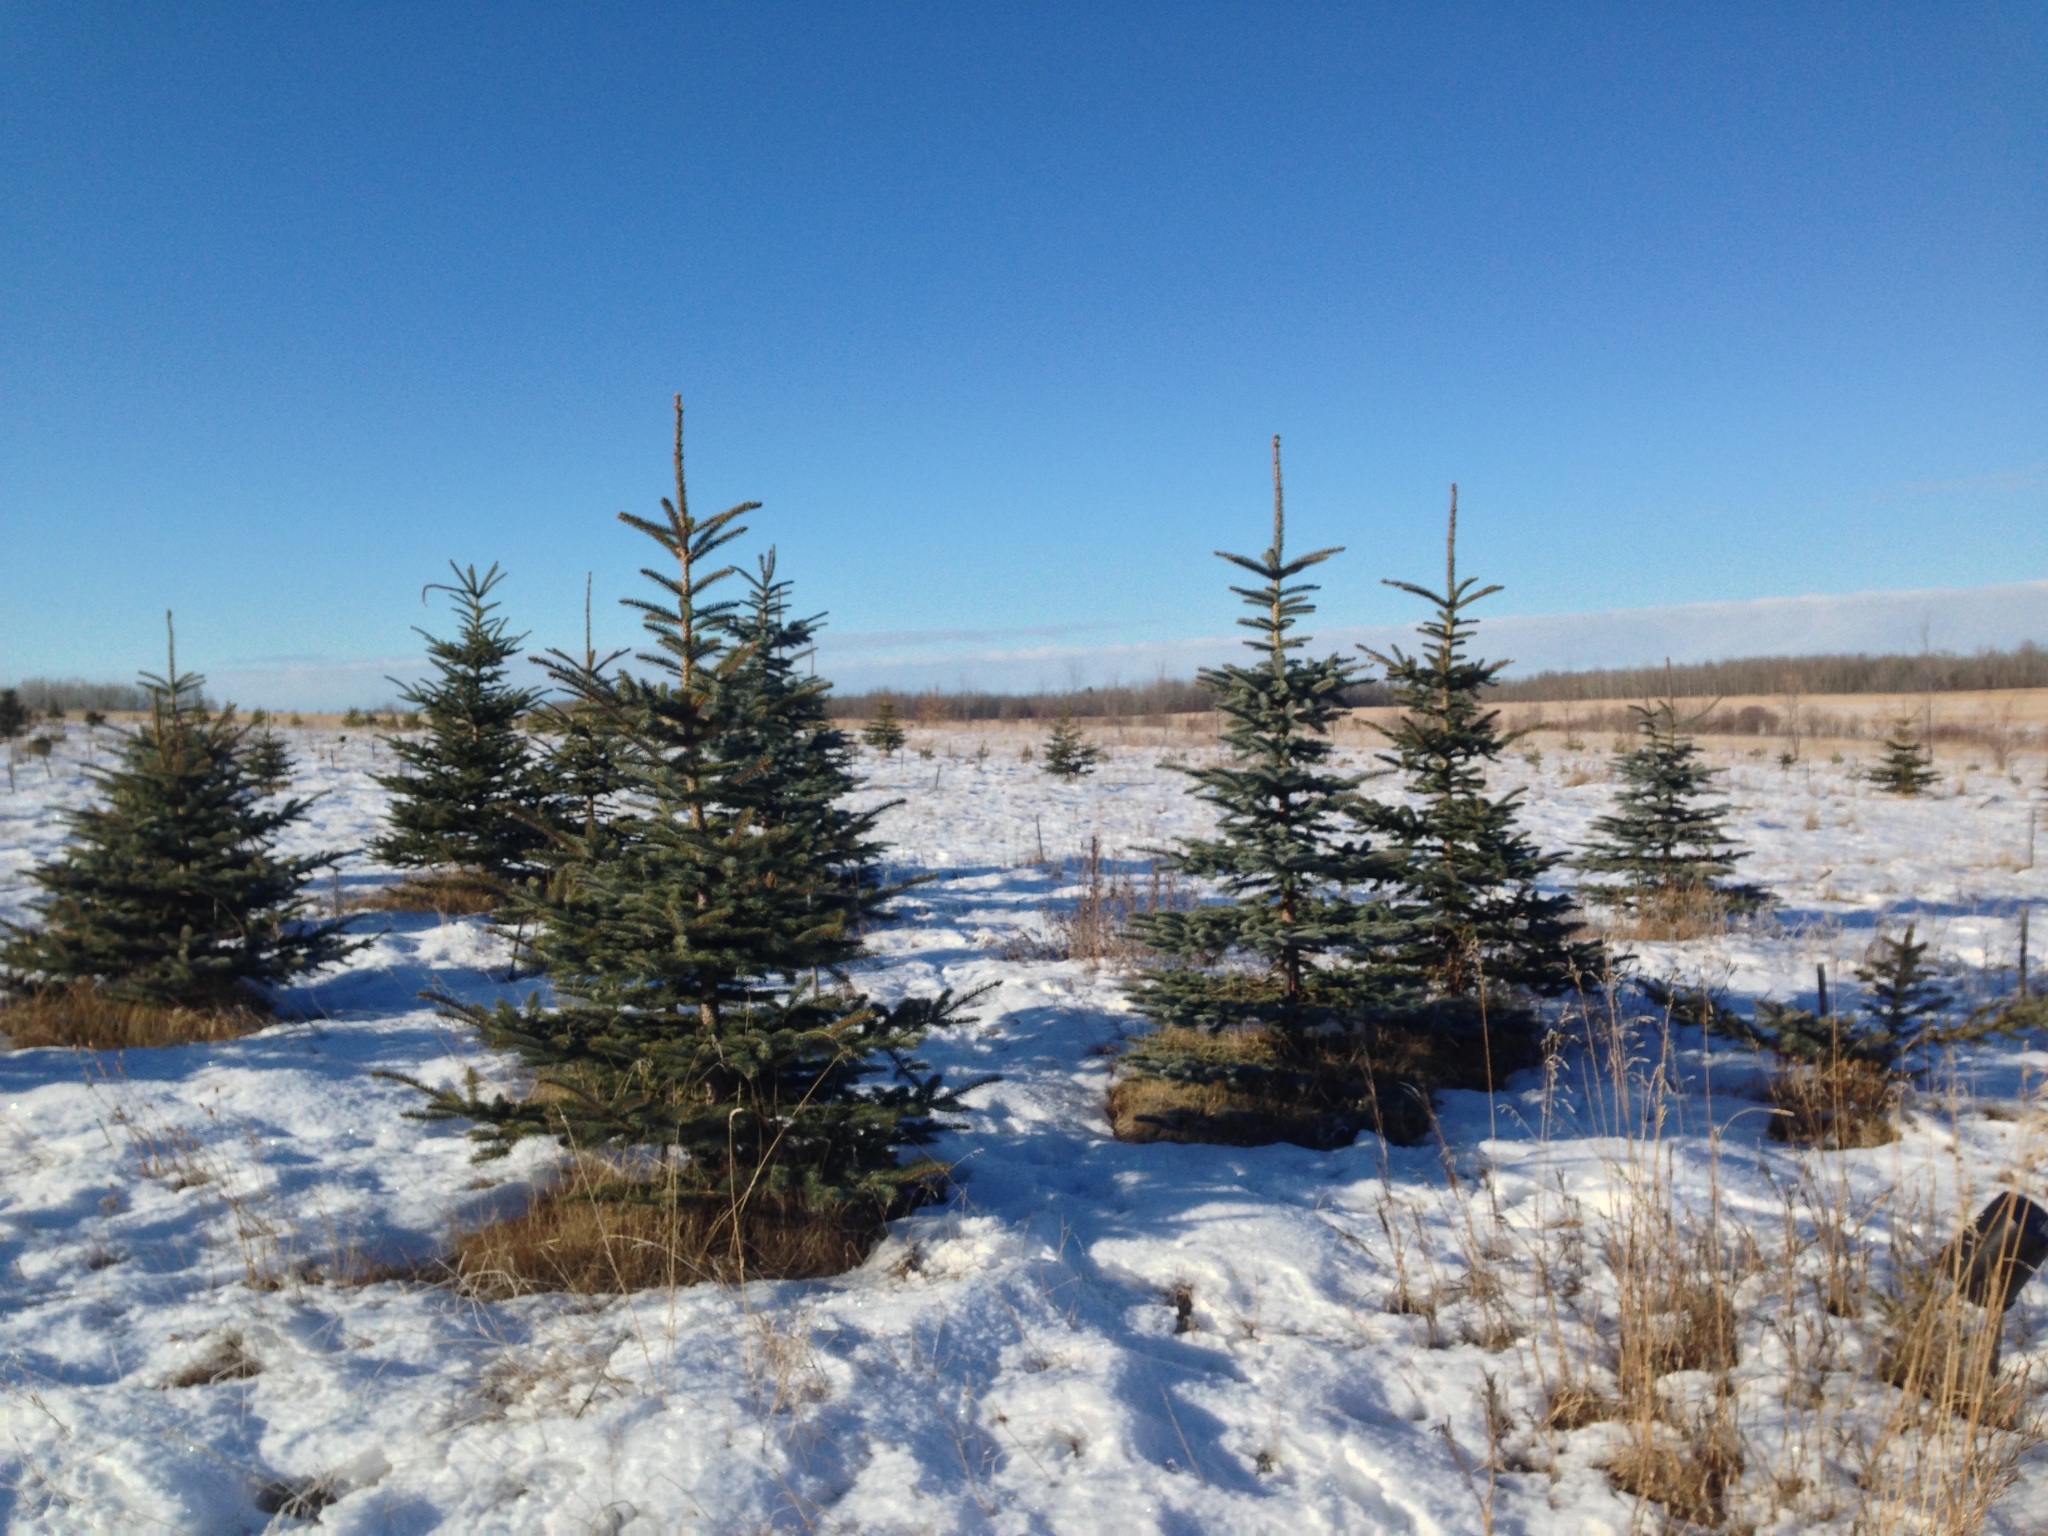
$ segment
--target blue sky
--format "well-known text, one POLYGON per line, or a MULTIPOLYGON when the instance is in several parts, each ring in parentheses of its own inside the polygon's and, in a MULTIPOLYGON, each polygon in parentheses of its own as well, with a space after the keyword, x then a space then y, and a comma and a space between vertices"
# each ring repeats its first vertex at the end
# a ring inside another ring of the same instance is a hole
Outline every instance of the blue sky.
POLYGON ((511 616, 543 644, 579 636, 584 571, 596 571, 601 638, 630 630, 613 606, 644 556, 613 513, 650 510, 665 487, 670 393, 687 394, 694 501, 764 500, 755 528, 856 658, 907 634, 974 680, 975 655, 1045 645, 1063 656, 1226 632, 1234 615, 1213 550, 1263 544, 1269 434, 1285 434, 1291 523, 1303 541, 1347 544, 1324 589, 1330 627, 1380 626, 1409 616, 1378 578, 1436 571, 1446 485, 1459 480, 1467 567, 1507 584, 1502 614, 1578 613, 1819 593, 1971 586, 2048 577, 2048 10, 2037 5, 1584 7, 1156 6, 0 6, 0 675, 125 676, 156 659, 163 608, 177 608, 185 660, 249 683, 291 657, 301 690, 416 655, 421 589, 450 558, 506 564, 511 616))

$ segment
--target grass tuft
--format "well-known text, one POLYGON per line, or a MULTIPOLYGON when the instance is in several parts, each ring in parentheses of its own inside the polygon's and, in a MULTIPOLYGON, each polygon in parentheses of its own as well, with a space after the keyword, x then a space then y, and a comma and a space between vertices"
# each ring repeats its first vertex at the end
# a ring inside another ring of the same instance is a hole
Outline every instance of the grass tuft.
POLYGON ((593 1161, 578 1165, 565 1187, 543 1195, 525 1213, 461 1234, 445 1266, 460 1291, 494 1301, 531 1293, 614 1294, 711 1282, 737 1283, 755 1279, 807 1279, 839 1274, 860 1265, 885 1232, 885 1212, 871 1202, 817 1205, 799 1199, 756 1196, 734 1208, 732 1204, 625 1177, 593 1161))
POLYGON ((275 1022, 274 1016, 250 1000, 238 1000, 209 1008, 127 1001, 111 997, 89 982, 34 991, 0 1003, 0 1032, 12 1048, 61 1047, 105 1051, 162 1047, 231 1040, 247 1036, 275 1022))
POLYGON ((1883 1146, 1898 1140, 1899 1083, 1894 1075, 1868 1063, 1842 1058, 1830 1062, 1788 1064, 1775 1074, 1767 1087, 1768 1098, 1778 1111, 1768 1130, 1772 1139, 1830 1151, 1883 1146))
MULTIPOLYGON (((1488 1062, 1479 1038, 1439 1029, 1379 1025, 1351 1033, 1291 1039, 1269 1030, 1205 1030, 1166 1026, 1145 1035, 1122 1057, 1123 1074, 1110 1090, 1106 1108, 1116 1138, 1129 1142, 1185 1142, 1251 1146, 1283 1141, 1321 1150, 1350 1144, 1361 1131, 1373 1130, 1395 1144, 1413 1144, 1431 1133, 1430 1093, 1439 1088, 1485 1088, 1488 1062)), ((1537 1049, 1533 1034, 1519 1025, 1502 1021, 1491 1038, 1493 1081, 1529 1064, 1537 1049)))
POLYGON ((415 875, 362 896, 350 905, 356 910, 435 914, 446 917, 496 914, 508 905, 507 894, 499 884, 469 871, 415 875))

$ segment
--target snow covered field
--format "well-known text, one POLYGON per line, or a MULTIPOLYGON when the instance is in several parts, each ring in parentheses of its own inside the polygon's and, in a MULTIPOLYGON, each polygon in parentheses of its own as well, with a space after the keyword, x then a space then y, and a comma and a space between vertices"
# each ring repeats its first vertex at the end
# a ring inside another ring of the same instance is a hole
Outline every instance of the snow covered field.
MULTIPOLYGON (((1570 1046, 1555 1077, 1443 1098, 1443 1146, 1386 1149, 1372 1136, 1338 1153, 1113 1143, 1101 1109, 1116 1046, 1134 1026, 1112 971, 1027 955, 1070 888, 1035 855, 1071 862, 1096 835, 1115 860, 1203 825, 1155 746, 1123 746, 1093 779, 1058 786, 1016 757, 1017 737, 959 731, 869 770, 896 872, 935 872, 876 941, 864 985, 881 995, 995 984, 971 1025, 930 1043, 930 1060, 958 1074, 1001 1073, 940 1153, 959 1165, 960 1197, 899 1224, 862 1269, 827 1281, 478 1304, 431 1285, 343 1282, 439 1250, 451 1229, 517 1206, 551 1166, 543 1148, 478 1166, 459 1128, 406 1119, 416 1094, 374 1074, 517 1076, 416 1000, 430 983, 470 996, 505 994, 506 941, 481 921, 367 914, 368 949, 285 999, 304 1018, 232 1044, 105 1057, 51 1050, 0 1053, 0 1505, 12 1530, 221 1532, 293 1527, 312 1504, 325 1531, 1454 1532, 1595 1533, 1657 1528, 1662 1515, 1609 1483, 1619 1426, 1543 1427, 1561 1368, 1598 1375, 1616 1325, 1604 1241, 1644 1178, 1694 1210, 1716 1189, 1733 1248, 1741 1473, 1725 1496, 1734 1526, 1848 1532, 1898 1486, 1882 1429, 1900 1396, 1871 1382, 1866 1331, 1845 1318, 1829 1351, 1814 1346, 1801 1243, 1830 1199, 1861 1214, 1859 1240, 1880 1290, 1896 1241, 1946 1237, 1952 1213, 2002 1186, 2048 1198, 2048 1048, 2030 1039, 1965 1052, 1914 1098, 1903 1140, 1871 1151, 1803 1155, 1765 1139, 1756 1060, 1683 1031, 1637 1037, 1637 1070, 1678 1074, 1658 1143, 1636 1141, 1592 1050, 1570 1046)), ((1724 984, 1736 998, 1810 998, 1816 962, 1842 983, 1880 922, 1911 917, 1972 997, 2011 990, 2020 903, 2048 904, 2048 870, 2024 867, 2038 759, 2005 776, 1948 762, 1938 798, 1899 802, 1871 795, 1823 747, 1811 765, 1727 757, 1748 873, 1780 898, 1775 915, 1721 938, 1635 948, 1643 970, 1724 984)), ((75 728, 50 773, 28 761, 0 805, 0 916, 24 913, 27 868, 57 847, 89 738, 75 728)), ((299 843, 358 849, 379 815, 369 737, 299 736, 303 788, 325 792, 299 843)), ((1541 764, 1511 760, 1501 778, 1529 785, 1528 823, 1547 846, 1568 845, 1608 802, 1601 751, 1562 753, 1548 740, 1541 764)), ((2026 1449, 1986 1528, 2038 1532, 2048 1520, 2048 1449, 2026 1449)), ((2048 1373, 2048 1282, 2035 1282, 2008 1320, 2007 1367, 2048 1373)), ((352 855, 334 893, 344 898, 389 876, 352 855)), ((1708 1371, 1666 1376, 1672 1394, 1704 1390, 1708 1371)))

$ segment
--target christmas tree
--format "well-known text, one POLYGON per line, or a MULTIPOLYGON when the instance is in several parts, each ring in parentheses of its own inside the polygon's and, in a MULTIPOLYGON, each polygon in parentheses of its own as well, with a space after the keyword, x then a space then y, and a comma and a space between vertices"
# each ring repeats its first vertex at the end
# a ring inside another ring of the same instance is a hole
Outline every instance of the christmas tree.
POLYGON ((503 578, 496 564, 484 573, 451 564, 455 581, 431 588, 451 594, 461 622, 458 637, 447 641, 422 631, 437 677, 402 689, 402 697, 420 709, 428 727, 422 739, 385 738, 402 768, 376 781, 391 793, 388 834, 371 844, 374 856, 392 865, 460 873, 499 893, 537 869, 536 853, 545 841, 546 784, 529 753, 518 723, 539 701, 538 691, 510 686, 506 679, 507 665, 519 652, 519 639, 508 635, 490 594, 503 578))
POLYGON ((1867 780, 1887 792, 1904 797, 1917 797, 1933 785, 1937 776, 1933 770, 1931 753, 1919 740, 1909 718, 1901 718, 1895 722, 1893 731, 1884 743, 1882 760, 1866 774, 1867 780))
POLYGON ((1318 1147, 1348 1143, 1363 1127, 1384 1124, 1358 1027, 1399 1000, 1398 990, 1344 961, 1376 926, 1355 893, 1377 875, 1377 862, 1346 820, 1360 777, 1330 770, 1331 733, 1357 669, 1341 657, 1304 658, 1305 637, 1295 633, 1317 588, 1296 578, 1340 551, 1325 549, 1289 558, 1284 548, 1284 502, 1275 438, 1273 543, 1260 558, 1219 553, 1219 557, 1259 578, 1258 587, 1232 587, 1248 606, 1253 661, 1201 673, 1226 720, 1227 763, 1180 770, 1218 814, 1215 837, 1184 840, 1164 856, 1169 868, 1214 885, 1225 899, 1187 911, 1160 911, 1133 918, 1129 931, 1166 960, 1142 972, 1130 991, 1138 1009, 1162 1028, 1129 1052, 1109 1103, 1112 1122, 1124 1138, 1257 1142, 1280 1139, 1318 1147))
POLYGON ((345 953, 340 922, 308 922, 307 883, 333 856, 280 857, 275 847, 280 832, 303 818, 310 800, 264 800, 247 767, 247 730, 229 710, 210 715, 201 702, 202 677, 178 673, 173 642, 166 674, 141 679, 151 701, 150 719, 124 740, 118 767, 92 770, 99 802, 67 815, 73 836, 56 860, 29 873, 41 890, 35 927, 5 924, 0 959, 8 990, 21 994, 86 984, 119 1001, 202 1009, 244 1006, 260 1001, 249 986, 276 984, 345 953))
POLYGON ((777 577, 776 551, 770 550, 747 580, 748 594, 727 620, 728 641, 740 658, 722 695, 723 756, 734 766, 732 805, 751 813, 757 826, 785 837, 788 859, 828 878, 805 894, 806 922, 835 913, 850 931, 873 916, 879 844, 872 840, 874 828, 887 806, 855 811, 842 803, 855 788, 850 740, 828 720, 825 703, 829 682, 799 673, 799 662, 814 657, 821 617, 793 618, 789 612, 790 583, 777 577))
POLYGON ((264 796, 279 793, 290 785, 295 767, 285 741, 262 720, 252 717, 252 725, 258 728, 248 747, 246 767, 251 784, 264 796))
POLYGON ((620 743, 604 711, 589 701, 603 692, 605 671, 625 653, 615 652, 600 659, 591 634, 591 576, 586 573, 585 644, 580 657, 550 650, 542 664, 574 674, 577 681, 562 689, 562 697, 545 706, 539 722, 549 739, 541 772, 549 788, 554 825, 563 835, 594 841, 608 820, 616 797, 625 784, 620 743))
POLYGON ((1428 645, 1419 653, 1365 651, 1380 667, 1402 713, 1396 725, 1381 729, 1393 748, 1380 759, 1401 774, 1411 795, 1408 804, 1361 803, 1352 811, 1361 826, 1385 842, 1396 911, 1406 932, 1383 960, 1438 1000, 1460 1004, 1480 998, 1482 985, 1553 995, 1597 975, 1601 964, 1598 948, 1580 941, 1571 897, 1543 892, 1538 883, 1562 858, 1542 853, 1517 826, 1520 790, 1490 797, 1485 775, 1515 738, 1500 731, 1498 714, 1485 705, 1485 693, 1507 662, 1476 661, 1465 654, 1476 624, 1466 611, 1499 588, 1456 577, 1456 490, 1453 486, 1443 592, 1405 582, 1386 582, 1433 605, 1436 615, 1418 629, 1428 645))
POLYGON ((861 731, 861 739, 864 744, 886 755, 892 755, 901 750, 906 740, 893 700, 886 696, 877 703, 874 717, 861 731))
POLYGON ((1055 777, 1068 779, 1080 777, 1092 772, 1105 755, 1103 749, 1087 741, 1074 725, 1070 706, 1063 704, 1045 748, 1043 758, 1043 771, 1055 777))
POLYGON ((743 1224, 742 1206, 826 1210, 855 1202, 882 1213, 932 1185, 932 1164, 903 1165, 899 1150, 928 1143, 959 1097, 913 1056, 926 1031, 958 1016, 950 995, 879 1007, 844 987, 837 974, 864 952, 858 924, 881 917, 888 893, 866 878, 868 816, 825 814, 850 783, 843 742, 822 724, 821 686, 793 674, 813 621, 787 618, 786 589, 766 566, 746 609, 717 596, 733 569, 712 563, 757 502, 701 518, 687 504, 678 398, 674 493, 659 519, 620 517, 661 546, 675 574, 648 571, 660 597, 631 600, 650 638, 641 678, 551 660, 549 674, 607 721, 629 789, 609 830, 595 840, 567 839, 552 879, 520 899, 539 929, 532 949, 552 985, 555 1004, 488 1008, 441 1000, 496 1048, 516 1050, 538 1076, 538 1090, 519 1099, 440 1091, 426 1112, 475 1120, 486 1156, 536 1134, 585 1150, 663 1149, 676 1182, 636 1188, 635 1198, 712 1202, 743 1224))
POLYGON ((1633 706, 1639 741, 1635 750, 1617 756, 1613 765, 1623 784, 1614 813, 1593 820, 1594 840, 1573 863, 1588 873, 1619 876, 1614 883, 1582 887, 1582 894, 1592 901, 1636 912, 1672 909, 1704 897, 1723 909, 1755 907, 1765 898, 1756 887, 1725 884, 1743 853, 1726 834, 1727 805, 1707 799, 1717 772, 1704 763, 1680 719, 1674 697, 1652 706, 1633 706))

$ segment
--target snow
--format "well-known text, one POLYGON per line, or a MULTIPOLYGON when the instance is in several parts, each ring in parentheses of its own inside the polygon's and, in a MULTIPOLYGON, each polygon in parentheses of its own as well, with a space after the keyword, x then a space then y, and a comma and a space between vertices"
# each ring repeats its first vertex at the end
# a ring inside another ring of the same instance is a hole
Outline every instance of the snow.
MULTIPOLYGON (((959 1076, 1000 1073, 939 1152, 959 1166, 958 1198, 901 1222, 861 1269, 829 1280, 482 1304, 416 1281, 347 1282, 436 1253, 453 1228, 518 1208, 555 1165, 546 1147, 478 1165, 459 1126, 410 1119, 417 1092, 383 1074, 517 1083, 518 1071, 418 1000, 430 985, 468 997, 519 996, 504 938, 479 920, 369 914, 370 946, 284 998, 298 1018, 231 1044, 107 1055, 38 1049, 0 1054, 0 1510, 23 1531, 253 1531, 301 1523, 260 1494, 319 1486, 326 1531, 1482 1532, 1587 1533, 1644 1529, 1644 1511, 1601 1471, 1617 1429, 1539 1430, 1550 1343, 1600 1344, 1600 1225, 1647 1176, 1695 1207, 1717 1186, 1727 1217, 1766 1251, 1831 1181, 1871 1211, 1870 1243, 1934 1232, 1997 1186, 2048 1196, 2042 1042, 2007 1040, 1959 1054, 1918 1094, 1902 1141, 1865 1152, 1803 1155, 1764 1139, 1755 1060, 1687 1033, 1644 1034, 1626 1108, 1595 1044, 1570 1047, 1553 1082, 1528 1073, 1496 1095, 1445 1094, 1441 1145, 1389 1149, 1371 1135, 1338 1152, 1115 1143, 1102 1113, 1115 1049, 1137 1026, 1111 969, 1024 956, 1073 887, 1034 856, 1071 860, 1094 838, 1118 861, 1208 824, 1161 757, 1199 758, 1206 745, 1121 744, 1093 778, 1061 786, 1017 758, 1018 737, 960 731, 869 770, 863 796, 886 801, 891 873, 924 874, 860 980, 879 995, 989 986, 972 1023, 931 1042, 930 1059, 959 1076), (1534 1258, 1583 1238, 1587 1295, 1579 1322, 1538 1324, 1534 1258), (1632 1138, 1641 1076, 1661 1062, 1678 1078, 1660 1143, 1632 1138), (1489 1471, 1487 1379, 1497 1382, 1509 1421, 1489 1471), (1404 1280, 1437 1295, 1436 1315, 1389 1309, 1404 1280), (241 1359, 255 1371, 199 1386, 167 1384, 241 1359)), ((2011 989, 2019 905, 2048 898, 2048 874, 2025 866, 2032 761, 2006 776, 1949 763, 1937 798, 1887 801, 1826 759, 1793 767, 1724 753, 1748 874, 1780 897, 1776 915, 1717 939, 1633 947, 1643 969, 1723 984, 1736 999, 1810 997, 1817 962, 1840 988, 1880 922, 1913 919, 1973 997, 2011 989)), ((1844 1453, 1801 1462, 1769 1300, 1785 1278, 1767 1262, 1737 1296, 1749 1469, 1736 1502, 1759 1530, 1849 1530, 1853 1496, 1774 1505, 1760 1489, 1772 1467, 1854 1493, 1844 1453)), ((0 807, 0 918, 27 915, 29 868, 59 847, 93 738, 76 728, 50 767, 26 761, 0 807)), ((358 851, 379 817, 372 739, 305 733, 293 741, 317 806, 295 845, 358 851)), ((1569 845, 1609 800, 1597 753, 1550 748, 1540 765, 1510 759, 1499 780, 1528 786, 1527 826, 1548 847, 1569 845)), ((2020 1532, 2048 1498, 2048 1454, 2028 1449, 1988 1528, 2020 1532)), ((2036 1283, 2008 1321, 2007 1362, 2048 1366, 2048 1284, 2036 1283)), ((1877 1423, 1886 1390, 1841 1375, 1839 1417, 1877 1423)), ((345 898, 390 876, 351 851, 333 892, 345 898)))

